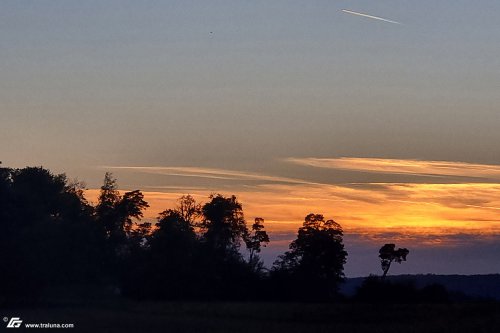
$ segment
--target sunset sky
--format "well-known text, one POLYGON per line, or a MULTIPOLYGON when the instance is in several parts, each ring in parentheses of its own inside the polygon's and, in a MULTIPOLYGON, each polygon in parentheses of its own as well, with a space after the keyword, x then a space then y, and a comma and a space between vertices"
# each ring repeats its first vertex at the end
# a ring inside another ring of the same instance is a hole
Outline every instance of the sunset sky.
POLYGON ((447 0, 315 1, 237 1, 148 1, 2 0, 0 6, 0 160, 5 167, 40 165, 87 183, 89 200, 94 200, 106 170, 114 173, 122 190, 141 189, 152 206, 145 218, 153 220, 158 212, 175 204, 176 197, 190 193, 203 203, 212 192, 238 195, 248 221, 258 216, 265 219, 272 241, 263 255, 267 265, 288 246, 307 213, 321 213, 343 225, 348 258, 346 273, 349 277, 381 272, 376 252, 387 241, 410 249, 409 261, 391 268, 391 273, 447 273, 451 274, 500 273, 500 19, 500 2, 447 0), (342 12, 342 8, 400 22, 395 24, 342 12))

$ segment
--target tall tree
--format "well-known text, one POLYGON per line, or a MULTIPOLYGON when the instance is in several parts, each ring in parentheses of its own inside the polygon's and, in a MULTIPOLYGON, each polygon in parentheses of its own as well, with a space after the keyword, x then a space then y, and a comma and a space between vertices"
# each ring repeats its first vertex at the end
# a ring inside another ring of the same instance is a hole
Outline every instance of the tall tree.
POLYGON ((116 207, 119 203, 121 198, 118 190, 117 189, 116 180, 111 173, 107 172, 106 171, 103 184, 101 188, 97 206, 95 208, 96 214, 99 221, 106 231, 109 238, 114 233, 116 229, 119 229, 117 213, 116 207))
POLYGON ((205 278, 202 283, 201 290, 209 297, 227 299, 242 299, 252 294, 253 286, 258 278, 256 272, 243 257, 240 251, 240 247, 247 240, 249 233, 244 217, 242 207, 235 196, 225 197, 219 194, 209 196, 209 201, 202 206, 202 220, 200 226, 200 253, 199 268, 205 278))
POLYGON ((251 231, 245 240, 247 249, 249 250, 249 264, 258 269, 260 259, 258 255, 261 251, 261 246, 265 247, 270 240, 268 235, 264 228, 264 218, 255 218, 251 231))
POLYGON ((210 201, 202 206, 203 219, 201 225, 203 232, 203 239, 213 250, 232 251, 236 251, 240 248, 241 242, 248 236, 248 230, 245 222, 241 204, 237 200, 235 196, 225 197, 219 194, 214 194, 209 197, 210 201))
POLYGON ((142 192, 137 190, 126 192, 122 197, 117 189, 116 180, 108 171, 105 175, 104 182, 99 196, 98 203, 95 209, 97 219, 105 229, 109 239, 113 243, 122 243, 126 241, 127 236, 130 236, 133 226, 133 219, 140 220, 143 216, 143 211, 150 206, 144 199, 142 192))

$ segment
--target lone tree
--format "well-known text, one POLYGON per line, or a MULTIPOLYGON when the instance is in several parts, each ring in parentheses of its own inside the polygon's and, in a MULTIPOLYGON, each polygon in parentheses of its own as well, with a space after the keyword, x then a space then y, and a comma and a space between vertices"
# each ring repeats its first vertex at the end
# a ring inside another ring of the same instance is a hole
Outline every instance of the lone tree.
POLYGON ((381 265, 383 272, 382 278, 385 278, 393 261, 394 261, 400 264, 402 261, 406 261, 406 258, 409 253, 409 249, 403 248, 395 249, 395 244, 384 244, 379 251, 379 257, 381 260, 381 265))

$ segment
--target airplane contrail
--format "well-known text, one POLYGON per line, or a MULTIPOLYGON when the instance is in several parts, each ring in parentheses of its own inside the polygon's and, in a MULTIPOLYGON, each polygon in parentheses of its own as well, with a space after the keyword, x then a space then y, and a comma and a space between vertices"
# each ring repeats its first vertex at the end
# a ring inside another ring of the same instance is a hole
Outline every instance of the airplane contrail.
POLYGON ((345 9, 342 9, 342 13, 343 12, 350 14, 364 17, 382 21, 395 24, 402 24, 402 23, 395 21, 390 20, 380 17, 370 15, 362 13, 349 10, 345 9))

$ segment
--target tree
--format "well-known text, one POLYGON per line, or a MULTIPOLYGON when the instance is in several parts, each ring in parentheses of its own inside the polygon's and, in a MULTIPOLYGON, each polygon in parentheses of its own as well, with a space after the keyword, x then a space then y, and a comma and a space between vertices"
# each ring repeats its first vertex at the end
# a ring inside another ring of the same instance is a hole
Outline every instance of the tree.
POLYGON ((242 207, 235 196, 225 197, 219 194, 214 194, 209 197, 210 201, 202 205, 202 220, 200 226, 200 256, 198 260, 198 268, 204 279, 199 286, 201 291, 209 298, 228 299, 239 299, 255 296, 255 287, 260 276, 256 270, 243 257, 239 250, 249 237, 249 232, 244 217, 242 207))
POLYGON ((95 283, 101 279, 103 266, 100 257, 104 249, 104 232, 94 222, 92 215, 92 208, 83 197, 82 185, 78 182, 70 183, 64 174, 53 174, 48 170, 41 167, 29 167, 21 169, 0 169, 0 225, 2 229, 0 236, 0 260, 8 268, 0 275, 0 295, 10 297, 15 301, 32 299, 43 292, 47 288, 75 283, 95 283))
POLYGON ((405 248, 400 248, 395 251, 395 244, 384 244, 379 251, 379 257, 381 260, 381 267, 383 271, 383 275, 382 278, 385 278, 393 261, 398 262, 400 265, 402 261, 406 261, 406 258, 409 253, 409 250, 405 248))
POLYGON ((154 238, 161 239, 164 244, 172 248, 186 244, 192 241, 196 238, 193 227, 189 220, 187 220, 183 217, 181 212, 177 210, 168 209, 159 214, 157 227, 158 228, 154 235, 154 238), (174 243, 174 246, 170 245, 174 243))
POLYGON ((303 225, 298 231, 297 239, 292 242, 289 246, 290 250, 280 257, 275 263, 273 267, 275 273, 282 274, 307 285, 308 290, 304 289, 300 291, 310 298, 322 297, 321 293, 325 294, 331 297, 335 295, 338 289, 338 284, 343 280, 344 276, 343 269, 346 262, 347 253, 344 249, 343 240, 343 232, 341 226, 333 220, 329 220, 325 221, 323 215, 317 214, 310 214, 305 217, 303 225))
POLYGON ((136 248, 131 257, 124 281, 124 294, 138 298, 143 297, 165 299, 185 298, 193 294, 195 283, 204 278, 196 273, 197 266, 194 260, 197 252, 196 235, 192 226, 183 217, 180 211, 176 209, 168 209, 159 214, 156 230, 148 237, 148 247, 136 248))
POLYGON ((252 232, 248 235, 246 241, 245 239, 246 246, 250 253, 249 258, 249 264, 257 268, 258 268, 260 260, 258 254, 261 250, 261 247, 264 246, 265 247, 270 240, 268 235, 264 228, 264 219, 260 218, 255 218, 254 223, 252 226, 252 232))
POLYGON ((104 182, 99 196, 98 203, 95 209, 97 219, 105 229, 108 237, 111 243, 124 243, 127 237, 130 237, 133 227, 133 219, 140 220, 143 216, 143 211, 150 206, 144 199, 142 192, 137 190, 126 192, 122 197, 117 189, 116 182, 111 173, 107 172, 105 175, 104 182))
POLYGON ((117 227, 124 230, 129 237, 132 230, 133 224, 133 219, 140 220, 143 218, 143 210, 149 207, 149 204, 144 200, 144 196, 140 190, 135 190, 130 192, 126 192, 121 199, 116 207, 118 212, 118 223, 117 227))
POLYGON ((111 173, 107 172, 105 174, 104 180, 100 193, 97 206, 95 208, 96 215, 98 220, 104 228, 109 238, 114 233, 117 228, 117 216, 116 208, 121 199, 116 184, 116 179, 113 178, 111 173))
POLYGON ((182 195, 178 200, 178 204, 175 210, 179 213, 180 217, 192 227, 195 228, 200 224, 195 220, 200 217, 202 213, 200 204, 196 203, 195 199, 190 195, 182 195))
POLYGON ((210 201, 202 206, 203 219, 201 225, 203 232, 202 238, 209 247, 217 251, 226 251, 233 252, 238 250, 242 241, 248 236, 248 230, 243 216, 242 205, 239 203, 234 195, 227 198, 219 194, 214 194, 209 197, 210 201))

